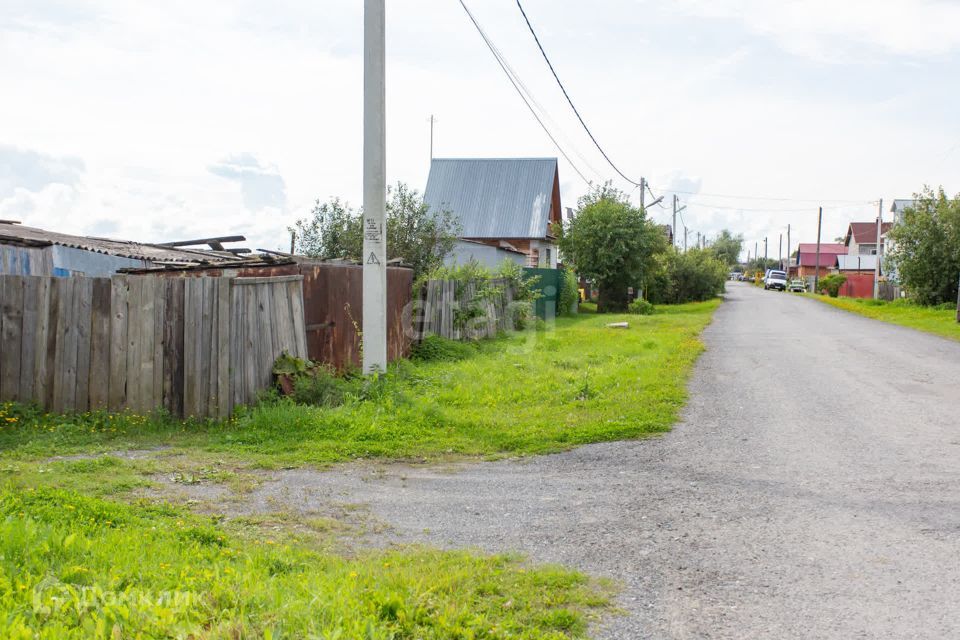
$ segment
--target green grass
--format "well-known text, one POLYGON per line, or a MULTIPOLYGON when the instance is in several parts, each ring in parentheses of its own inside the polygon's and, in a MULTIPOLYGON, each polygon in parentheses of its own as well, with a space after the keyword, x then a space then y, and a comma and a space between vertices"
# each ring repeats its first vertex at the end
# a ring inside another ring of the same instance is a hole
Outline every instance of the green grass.
POLYGON ((607 606, 609 587, 599 587, 582 575, 555 567, 526 567, 519 558, 507 556, 479 557, 463 552, 442 552, 416 548, 383 552, 366 552, 350 558, 315 551, 303 544, 279 542, 269 538, 246 540, 225 532, 215 524, 164 505, 123 505, 60 490, 0 490, 0 637, 13 639, 126 638, 427 638, 581 638, 592 615, 607 606))
POLYGON ((634 438, 669 430, 686 398, 685 386, 690 369, 703 347, 698 337, 720 301, 663 307, 654 315, 590 315, 558 319, 555 330, 530 332, 484 344, 471 356, 424 362, 400 362, 376 382, 351 381, 342 407, 303 406, 282 399, 246 409, 225 423, 182 423, 158 417, 149 418, 127 415, 86 414, 78 416, 45 416, 9 405, 0 419, 0 460, 163 446, 237 459, 261 466, 323 464, 358 458, 433 459, 455 456, 491 456, 541 454, 592 442, 634 438), (608 329, 606 323, 629 321, 629 330, 608 329))
POLYGON ((808 296, 835 307, 875 319, 915 329, 955 340, 960 340, 960 325, 957 321, 957 313, 955 305, 945 305, 937 307, 924 307, 905 301, 878 301, 870 299, 839 298, 810 294, 808 296))
POLYGON ((232 518, 196 515, 190 501, 175 507, 155 496, 171 494, 153 480, 159 473, 176 484, 221 483, 238 496, 258 482, 255 467, 317 465, 359 458, 420 459, 537 454, 561 450, 589 442, 640 437, 669 430, 686 398, 685 385, 692 365, 703 348, 698 337, 720 301, 663 308, 649 316, 588 314, 559 320, 555 328, 472 345, 430 344, 415 361, 399 363, 378 380, 336 380, 338 406, 317 407, 276 399, 241 411, 229 422, 179 422, 168 417, 97 412, 52 416, 20 404, 0 404, 0 637, 7 638, 493 638, 582 638, 589 621, 609 609, 610 586, 558 567, 529 566, 520 557, 439 551, 415 547, 384 551, 345 552, 340 538, 352 525, 323 514, 258 513, 232 518), (628 330, 608 329, 606 323, 629 321, 628 330))

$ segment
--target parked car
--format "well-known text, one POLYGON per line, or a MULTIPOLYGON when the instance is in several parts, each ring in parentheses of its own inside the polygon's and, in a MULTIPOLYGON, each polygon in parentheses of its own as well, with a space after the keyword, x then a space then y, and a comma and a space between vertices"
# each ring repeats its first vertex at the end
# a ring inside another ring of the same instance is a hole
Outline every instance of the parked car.
POLYGON ((768 290, 773 289, 781 291, 785 291, 787 286, 787 277, 785 271, 773 270, 769 270, 764 280, 764 289, 768 290))
POLYGON ((806 292, 807 288, 805 280, 801 278, 795 278, 790 281, 788 287, 788 291, 793 292, 806 292))

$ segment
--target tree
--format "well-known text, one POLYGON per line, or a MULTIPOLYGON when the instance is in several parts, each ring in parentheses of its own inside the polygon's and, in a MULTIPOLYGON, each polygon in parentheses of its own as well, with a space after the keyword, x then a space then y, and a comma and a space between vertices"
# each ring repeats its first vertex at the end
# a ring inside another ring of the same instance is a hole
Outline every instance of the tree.
POLYGON ((715 256, 714 252, 709 249, 695 249, 684 253, 676 252, 667 252, 656 257, 656 267, 647 279, 647 293, 649 301, 655 304, 677 304, 711 299, 724 291, 727 278, 729 265, 715 256))
POLYGON ((735 236, 727 229, 723 229, 710 247, 710 249, 716 258, 720 260, 728 266, 733 266, 739 263, 739 257, 742 251, 743 241, 742 233, 735 236))
MULTIPOLYGON (((440 266, 453 247, 460 232, 460 226, 453 213, 445 210, 431 212, 419 192, 402 183, 388 189, 387 214, 386 224, 388 259, 398 259, 413 268, 415 278, 440 266)), ((338 198, 322 204, 318 200, 309 217, 297 220, 291 230, 297 233, 296 248, 298 253, 320 259, 342 259, 361 261, 363 246, 362 212, 353 209, 338 198)))
POLYGON ((957 297, 958 277, 960 273, 960 195, 952 199, 948 198, 942 187, 935 192, 927 187, 917 196, 915 206, 905 210, 902 219, 888 232, 894 246, 888 258, 896 269, 900 281, 911 297, 919 303, 926 305, 936 305, 955 301, 957 297))
POLYGON ((566 226, 555 231, 559 237, 560 248, 566 260, 570 261, 580 275, 595 282, 600 290, 598 312, 624 311, 628 307, 628 287, 640 287, 645 272, 652 267, 653 256, 666 250, 667 240, 661 229, 647 218, 643 210, 632 205, 625 194, 607 183, 596 187, 579 199, 576 215, 566 226))

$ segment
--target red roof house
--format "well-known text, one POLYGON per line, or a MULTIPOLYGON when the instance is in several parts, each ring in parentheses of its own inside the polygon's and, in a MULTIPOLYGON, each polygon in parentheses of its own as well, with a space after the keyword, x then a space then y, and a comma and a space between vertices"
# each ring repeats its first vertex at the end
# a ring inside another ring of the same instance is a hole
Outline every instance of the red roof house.
MULTIPOLYGON (((875 255, 877 252, 877 226, 876 222, 851 222, 845 237, 845 244, 848 255, 875 255)), ((893 226, 893 222, 887 222, 882 224, 881 229, 881 244, 880 253, 883 254, 882 238, 893 226)))
MULTIPOLYGON (((811 277, 817 274, 817 243, 800 243, 798 250, 798 258, 796 266, 791 268, 791 275, 802 277, 811 277)), ((819 272, 820 277, 826 276, 837 265, 837 255, 847 255, 847 245, 837 243, 822 243, 820 247, 819 272)))

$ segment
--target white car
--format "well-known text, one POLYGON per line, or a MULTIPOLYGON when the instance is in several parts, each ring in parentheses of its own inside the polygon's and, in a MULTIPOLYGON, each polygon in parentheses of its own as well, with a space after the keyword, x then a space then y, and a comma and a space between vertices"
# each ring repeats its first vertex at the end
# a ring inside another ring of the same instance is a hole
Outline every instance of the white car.
POLYGON ((785 271, 773 270, 769 270, 764 280, 764 289, 774 289, 782 291, 786 290, 787 284, 787 277, 785 271))

